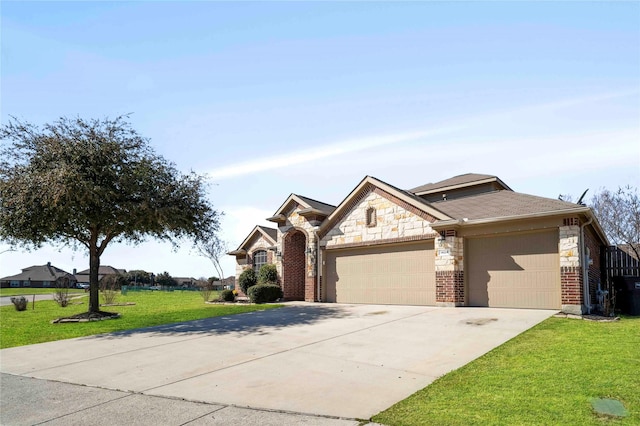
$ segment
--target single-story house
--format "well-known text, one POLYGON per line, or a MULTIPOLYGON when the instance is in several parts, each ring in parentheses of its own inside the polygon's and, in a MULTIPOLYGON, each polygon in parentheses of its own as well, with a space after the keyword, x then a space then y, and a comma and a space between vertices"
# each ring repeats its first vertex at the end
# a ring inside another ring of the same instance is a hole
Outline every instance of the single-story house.
POLYGON ((334 206, 292 193, 268 220, 277 224, 274 228, 256 226, 238 248, 228 253, 236 257, 237 276, 247 267, 257 268, 266 263, 276 264, 285 299, 345 303, 355 303, 555 309, 577 314, 589 312, 595 303, 601 274, 600 251, 609 243, 591 209, 583 205, 516 192, 495 175, 466 174, 404 190, 367 175, 340 204, 334 206))
POLYGON ((74 276, 63 270, 52 265, 49 261, 46 265, 37 265, 24 268, 20 274, 0 278, 0 288, 14 287, 51 288, 56 287, 56 280, 65 278, 69 280, 69 286, 75 286, 76 280, 74 276))
MULTIPOLYGON (((121 269, 115 268, 111 266, 106 265, 102 266, 101 264, 98 269, 98 280, 101 280, 104 276, 109 275, 116 275, 120 274, 122 275, 126 274, 126 269, 121 269)), ((90 269, 88 269, 78 272, 74 268, 74 275, 78 283, 83 284, 90 284, 90 269)))

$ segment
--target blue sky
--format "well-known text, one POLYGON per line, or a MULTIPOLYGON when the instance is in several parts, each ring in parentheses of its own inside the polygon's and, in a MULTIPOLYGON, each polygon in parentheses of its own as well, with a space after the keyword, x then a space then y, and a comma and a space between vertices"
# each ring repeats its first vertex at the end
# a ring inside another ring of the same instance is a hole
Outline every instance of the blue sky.
MULTIPOLYGON (((468 172, 496 174, 516 191, 550 197, 629 184, 640 185, 640 2, 32 2, 1 3, 1 122, 11 115, 40 125, 63 116, 104 117, 130 113, 133 126, 150 140, 155 149, 182 169, 211 175, 210 199, 225 214, 222 236, 234 249, 256 224, 271 225, 266 220, 292 192, 337 205, 367 174, 399 187, 409 188, 468 172)), ((169 272, 175 276, 211 276, 214 271, 206 259, 195 256, 186 245, 176 253, 164 244, 149 242, 138 246, 112 245, 104 252, 101 263, 122 268, 169 272)), ((0 276, 18 273, 22 267, 49 262, 67 270, 88 268, 85 253, 46 247, 35 252, 0 252, 0 276)), ((223 263, 226 275, 235 273, 231 256, 223 263)))

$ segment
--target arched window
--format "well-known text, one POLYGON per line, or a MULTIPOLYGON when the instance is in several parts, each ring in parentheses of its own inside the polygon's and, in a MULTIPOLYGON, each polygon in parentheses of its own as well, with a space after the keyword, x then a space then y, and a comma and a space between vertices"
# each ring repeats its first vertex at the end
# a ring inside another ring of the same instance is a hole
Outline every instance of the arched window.
POLYGON ((267 263, 267 252, 264 250, 259 250, 253 253, 253 267, 255 272, 257 273, 263 265, 267 263))

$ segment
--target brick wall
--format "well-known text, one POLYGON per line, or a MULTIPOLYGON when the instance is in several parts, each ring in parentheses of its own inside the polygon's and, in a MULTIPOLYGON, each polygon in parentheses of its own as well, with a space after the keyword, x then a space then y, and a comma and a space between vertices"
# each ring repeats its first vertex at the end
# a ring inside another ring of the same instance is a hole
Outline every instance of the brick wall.
POLYGON ((464 272, 460 270, 453 271, 436 271, 436 303, 455 306, 464 306, 464 300, 465 296, 464 289, 464 272))
POLYGON ((308 277, 306 273, 306 236, 300 231, 295 230, 285 234, 283 248, 283 275, 282 284, 285 300, 305 300, 305 289, 308 285, 308 278, 310 278, 315 281, 313 277, 308 277))
POLYGON ((562 305, 582 305, 583 301, 582 282, 582 268, 577 266, 576 267, 562 266, 561 268, 561 283, 562 305))

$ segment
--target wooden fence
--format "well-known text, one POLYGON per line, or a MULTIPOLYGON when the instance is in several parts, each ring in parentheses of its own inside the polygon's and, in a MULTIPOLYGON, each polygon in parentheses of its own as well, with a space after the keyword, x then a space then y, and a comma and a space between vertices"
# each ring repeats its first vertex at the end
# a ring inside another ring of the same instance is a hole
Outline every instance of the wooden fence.
POLYGON ((603 279, 604 282, 611 283, 613 277, 620 276, 640 276, 640 261, 631 256, 623 250, 615 246, 611 246, 606 248, 602 251, 603 279))

